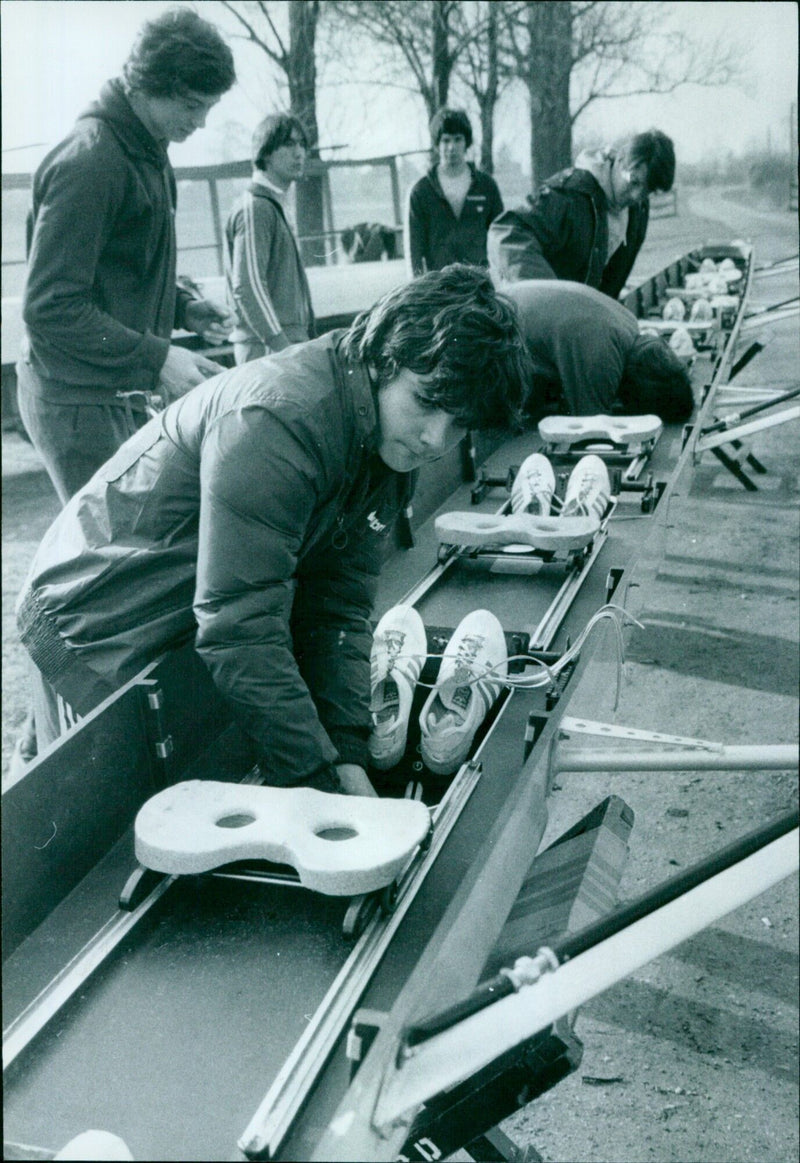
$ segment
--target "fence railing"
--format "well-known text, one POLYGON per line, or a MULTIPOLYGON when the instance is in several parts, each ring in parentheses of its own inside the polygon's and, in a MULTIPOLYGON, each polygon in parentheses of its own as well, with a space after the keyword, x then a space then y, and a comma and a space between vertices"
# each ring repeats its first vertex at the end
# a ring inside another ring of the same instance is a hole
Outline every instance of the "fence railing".
MULTIPOLYGON (((335 265, 348 260, 340 243, 342 231, 361 222, 379 222, 400 241, 402 237, 402 202, 397 157, 390 155, 367 159, 341 159, 330 163, 310 158, 302 181, 321 180, 323 230, 312 233, 301 233, 300 241, 305 263, 313 265, 335 265)), ((187 256, 187 273, 200 278, 224 274, 224 224, 238 196, 247 187, 251 174, 251 162, 245 161, 174 169, 179 191, 176 224, 179 258, 187 256)), ((3 212, 2 297, 11 298, 21 295, 25 270, 25 225, 32 174, 2 174, 3 212)))

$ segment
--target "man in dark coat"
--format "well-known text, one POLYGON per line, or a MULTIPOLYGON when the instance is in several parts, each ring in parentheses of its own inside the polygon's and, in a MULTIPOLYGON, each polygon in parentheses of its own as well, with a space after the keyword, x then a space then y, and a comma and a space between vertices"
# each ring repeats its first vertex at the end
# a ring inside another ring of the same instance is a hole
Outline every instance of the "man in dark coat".
POLYGON ((488 272, 456 264, 395 289, 350 327, 224 373, 172 404, 132 437, 68 504, 43 539, 17 606, 20 635, 38 671, 35 713, 43 744, 58 736, 61 723, 88 712, 163 651, 191 640, 240 724, 257 747, 268 784, 305 784, 369 795, 366 768, 370 727, 370 619, 380 564, 395 517, 408 503, 419 466, 440 457, 470 430, 509 425, 518 415, 531 372, 514 310, 493 288, 488 272))
POLYGON ((432 141, 439 160, 411 189, 408 203, 407 252, 411 273, 417 275, 427 270, 440 269, 449 263, 462 262, 487 266, 487 230, 503 209, 502 198, 494 179, 465 159, 473 139, 470 121, 462 109, 442 108, 432 119, 430 127, 432 141))
POLYGON ((580 154, 574 166, 547 179, 527 206, 505 212, 493 222, 489 232, 488 249, 490 267, 498 280, 566 279, 591 286, 616 299, 622 291, 646 235, 649 216, 649 194, 672 189, 676 160, 672 140, 659 131, 654 130, 633 136, 618 147, 580 154))
POLYGON ((544 415, 555 413, 584 416, 616 412, 624 414, 656 414, 666 422, 686 421, 694 408, 691 379, 682 361, 675 354, 664 337, 640 333, 638 321, 625 306, 592 288, 570 281, 527 280, 506 285, 505 293, 517 309, 519 321, 533 365, 533 378, 526 408, 530 420, 537 421, 544 415))
POLYGON ((170 400, 222 369, 217 364, 170 342, 175 327, 196 331, 219 343, 229 331, 224 310, 177 287, 175 226, 176 185, 167 153, 168 142, 182 142, 204 124, 208 112, 235 81, 232 53, 216 29, 188 9, 173 9, 144 25, 119 78, 111 80, 65 138, 45 157, 34 178, 32 208, 28 224, 28 268, 22 308, 26 334, 18 369, 19 410, 27 431, 42 459, 63 504, 147 418, 148 396, 170 400))

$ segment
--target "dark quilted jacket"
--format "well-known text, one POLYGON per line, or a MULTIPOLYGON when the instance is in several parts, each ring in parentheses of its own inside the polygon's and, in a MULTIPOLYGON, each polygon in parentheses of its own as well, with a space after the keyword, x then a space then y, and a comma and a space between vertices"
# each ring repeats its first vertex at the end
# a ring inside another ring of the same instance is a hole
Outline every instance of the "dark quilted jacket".
POLYGON ((57 517, 39 548, 17 611, 22 638, 38 667, 80 713, 85 709, 60 680, 75 657, 115 689, 164 651, 195 633, 197 650, 247 733, 257 742, 271 783, 299 782, 334 761, 365 763, 369 716, 370 620, 378 572, 394 519, 410 497, 414 476, 389 470, 375 454, 376 409, 366 369, 342 359, 335 333, 223 374, 192 390, 130 438, 57 517))

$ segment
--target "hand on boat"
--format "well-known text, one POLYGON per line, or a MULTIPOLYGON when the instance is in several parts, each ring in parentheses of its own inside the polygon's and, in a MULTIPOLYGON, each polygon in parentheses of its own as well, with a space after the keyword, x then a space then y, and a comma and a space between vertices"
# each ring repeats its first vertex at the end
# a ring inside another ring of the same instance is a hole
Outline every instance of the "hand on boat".
POLYGON ((364 769, 356 764, 339 764, 336 768, 339 779, 346 794, 364 796, 377 796, 377 793, 368 778, 364 769))

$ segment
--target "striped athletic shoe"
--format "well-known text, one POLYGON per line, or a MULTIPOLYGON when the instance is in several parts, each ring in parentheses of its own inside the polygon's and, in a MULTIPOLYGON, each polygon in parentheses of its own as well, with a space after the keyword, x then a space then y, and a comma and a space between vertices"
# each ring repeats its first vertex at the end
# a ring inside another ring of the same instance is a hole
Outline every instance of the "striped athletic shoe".
POLYGON ((574 467, 567 482, 561 516, 582 516, 595 517, 600 521, 605 512, 610 496, 610 482, 606 465, 600 457, 590 454, 581 458, 574 467))
POLYGON ((423 622, 417 610, 410 606, 399 605, 390 609, 381 619, 375 629, 371 654, 371 708, 373 727, 368 744, 372 765, 380 770, 391 768, 401 760, 405 750, 409 718, 416 685, 427 655, 427 637, 423 622))
POLYGON ((525 513, 532 513, 543 516, 549 516, 553 494, 555 490, 555 477, 553 468, 547 457, 540 453, 532 453, 522 464, 514 480, 511 491, 511 510, 512 514, 525 513))
POLYGON ((460 622, 444 652, 436 684, 422 709, 420 717, 422 759, 432 772, 444 775, 454 773, 468 757, 476 732, 499 695, 507 672, 507 648, 502 626, 494 614, 481 608, 470 613, 460 622))

